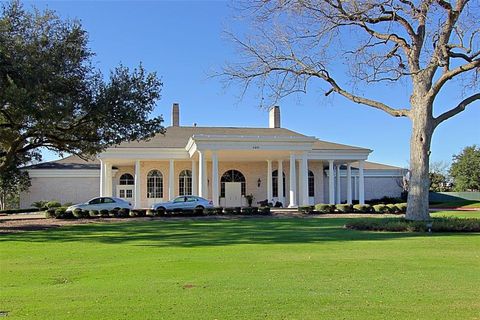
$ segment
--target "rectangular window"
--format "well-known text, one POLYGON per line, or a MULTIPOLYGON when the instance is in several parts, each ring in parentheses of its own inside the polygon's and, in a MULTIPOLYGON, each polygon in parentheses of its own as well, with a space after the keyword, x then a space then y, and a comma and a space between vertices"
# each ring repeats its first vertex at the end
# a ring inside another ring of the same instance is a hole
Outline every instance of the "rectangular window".
POLYGON ((126 198, 132 198, 133 196, 133 190, 126 190, 126 198))

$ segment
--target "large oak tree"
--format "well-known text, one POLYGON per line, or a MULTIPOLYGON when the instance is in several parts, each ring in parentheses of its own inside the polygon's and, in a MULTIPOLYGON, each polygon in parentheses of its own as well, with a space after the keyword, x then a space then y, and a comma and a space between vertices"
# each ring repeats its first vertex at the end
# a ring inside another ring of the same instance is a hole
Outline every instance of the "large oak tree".
POLYGON ((161 117, 150 118, 150 114, 159 98, 162 84, 154 73, 147 73, 141 65, 133 71, 120 65, 106 78, 94 66, 94 55, 88 46, 88 35, 78 21, 61 20, 53 11, 25 10, 17 0, 3 5, 0 20, 0 175, 8 177, 8 171, 32 160, 41 160, 41 147, 55 151, 75 154, 85 157, 90 157, 110 146, 126 141, 146 139, 163 130, 161 117))
POLYGON ((463 111, 469 105, 480 98, 477 81, 480 65, 480 1, 458 0, 252 0, 239 3, 244 14, 255 26, 247 35, 229 34, 240 49, 240 60, 226 66, 223 73, 228 82, 241 82, 245 91, 250 87, 259 88, 262 95, 275 100, 296 92, 305 92, 310 84, 317 85, 316 78, 326 95, 337 94, 356 103, 383 111, 394 117, 408 117, 412 124, 410 147, 410 174, 407 219, 416 220, 429 220, 428 204, 430 148, 433 132, 441 123, 463 111), (355 88, 373 83, 406 84, 411 90, 408 105, 391 105, 386 102, 356 92, 355 88), (457 85, 456 90, 465 94, 455 105, 443 107, 444 111, 434 117, 434 107, 443 102, 435 100, 445 86, 452 83, 457 85), (346 61, 348 81, 338 63, 339 59, 346 61), (462 85, 452 80, 462 78, 462 85))

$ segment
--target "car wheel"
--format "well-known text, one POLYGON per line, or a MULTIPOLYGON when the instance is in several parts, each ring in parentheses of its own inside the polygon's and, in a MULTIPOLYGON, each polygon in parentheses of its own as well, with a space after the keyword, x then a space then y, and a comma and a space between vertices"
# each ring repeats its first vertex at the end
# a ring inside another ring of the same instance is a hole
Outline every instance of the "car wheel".
POLYGON ((160 211, 166 211, 166 208, 164 207, 159 207, 155 210, 160 211))
POLYGON ((202 206, 198 206, 194 208, 197 209, 202 209, 200 210, 206 209, 202 206))
POLYGON ((118 207, 114 208, 114 210, 121 210, 119 209, 121 208, 118 207))

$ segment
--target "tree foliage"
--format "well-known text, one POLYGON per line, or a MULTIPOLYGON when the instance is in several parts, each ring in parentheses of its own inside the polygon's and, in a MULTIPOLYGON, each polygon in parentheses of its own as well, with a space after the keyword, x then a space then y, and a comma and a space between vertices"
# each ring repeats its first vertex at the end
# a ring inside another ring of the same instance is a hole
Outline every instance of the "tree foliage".
POLYGON ((453 156, 453 162, 450 169, 450 174, 454 181, 454 187, 455 191, 480 191, 480 147, 473 145, 474 146, 469 146, 463 149, 461 153, 453 156))
POLYGON ((478 73, 480 66, 480 6, 478 1, 460 0, 370 0, 294 0, 290 1, 272 0, 249 0, 240 2, 244 17, 250 20, 253 27, 247 35, 230 34, 240 53, 238 61, 226 65, 222 73, 228 83, 239 82, 243 87, 243 93, 251 87, 260 92, 262 106, 265 100, 274 103, 279 99, 293 93, 305 93, 312 85, 323 90, 326 95, 337 94, 355 103, 383 111, 394 117, 408 117, 412 123, 410 146, 410 174, 407 219, 418 220, 429 219, 428 196, 429 185, 428 181, 430 148, 433 132, 439 124, 465 110, 467 106, 480 99, 478 88, 478 73), (362 95, 356 88, 373 84, 406 84, 411 90, 409 104, 391 104, 376 97, 362 95), (439 105, 436 98, 446 85, 458 84, 455 79, 461 80, 464 97, 451 106, 441 105, 441 112, 434 114, 434 107, 439 105))
POLYGON ((0 176, 0 210, 4 210, 7 208, 11 208, 18 204, 17 202, 20 192, 27 190, 30 185, 30 180, 27 172, 20 170, 17 166, 13 166, 3 172, 0 176))
POLYGON ((159 97, 162 84, 154 73, 147 73, 141 65, 132 71, 121 65, 111 72, 107 80, 93 65, 93 54, 88 47, 88 35, 78 21, 61 20, 53 11, 25 10, 17 0, 3 6, 0 21, 0 173, 3 178, 15 172, 9 172, 28 160, 41 160, 40 148, 45 148, 55 151, 76 154, 84 158, 92 156, 113 145, 126 141, 146 139, 163 130, 161 117, 149 118, 159 97))
POLYGON ((434 162, 430 164, 429 180, 430 180, 430 191, 437 192, 443 192, 450 191, 451 184, 449 180, 448 168, 448 164, 444 162, 440 161, 438 162, 434 162))

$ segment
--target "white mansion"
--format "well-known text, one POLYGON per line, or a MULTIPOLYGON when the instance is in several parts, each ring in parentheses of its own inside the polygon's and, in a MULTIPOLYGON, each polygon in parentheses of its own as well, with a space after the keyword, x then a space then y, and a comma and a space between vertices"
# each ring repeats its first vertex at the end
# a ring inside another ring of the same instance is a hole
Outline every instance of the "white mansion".
POLYGON ((259 201, 280 202, 287 208, 317 203, 351 203, 354 199, 362 203, 367 199, 389 196, 399 197, 402 190, 399 183, 404 175, 404 169, 365 161, 373 150, 323 141, 280 127, 280 107, 274 107, 269 111, 269 128, 247 128, 180 126, 178 104, 173 104, 172 125, 166 129, 166 135, 159 134, 147 141, 123 143, 100 154, 96 161, 86 162, 75 156, 26 167, 30 175, 32 184, 29 190, 21 194, 21 207, 29 207, 36 200, 57 200, 63 202, 84 202, 96 196, 114 196, 130 200, 136 208, 146 208, 157 202, 166 201, 180 195, 198 195, 212 200, 215 206, 233 207, 246 205, 245 195, 253 195, 255 203, 259 201))

